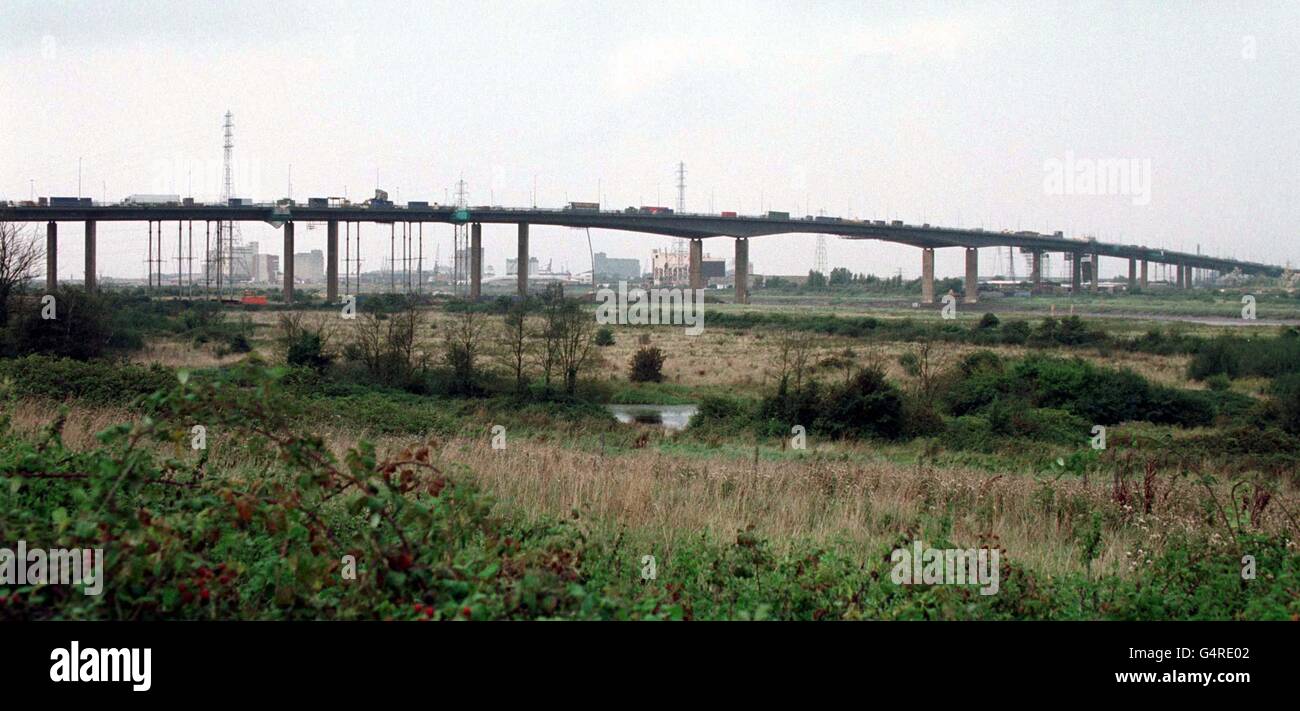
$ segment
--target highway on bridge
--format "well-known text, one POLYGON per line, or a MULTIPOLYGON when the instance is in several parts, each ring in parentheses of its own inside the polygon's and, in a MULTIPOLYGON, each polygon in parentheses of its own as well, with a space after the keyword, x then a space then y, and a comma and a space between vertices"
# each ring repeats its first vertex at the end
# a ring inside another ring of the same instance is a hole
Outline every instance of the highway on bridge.
MULTIPOLYGON (((47 259, 55 258, 58 222, 85 222, 87 227, 87 275, 94 274, 94 223, 101 221, 179 222, 266 222, 284 229, 286 254, 292 254, 295 221, 327 223, 327 297, 337 299, 337 228, 339 223, 417 224, 421 223, 473 224, 471 297, 481 295, 481 224, 514 224, 519 226, 519 263, 527 265, 528 225, 543 225, 620 230, 691 239, 691 286, 701 288, 702 239, 728 237, 736 239, 737 301, 745 303, 748 296, 748 239, 766 235, 798 233, 835 235, 847 239, 873 239, 911 245, 922 249, 922 301, 933 302, 933 250, 947 247, 966 248, 966 301, 976 301, 979 247, 1014 247, 1034 255, 1031 281, 1035 287, 1041 282, 1040 254, 1054 252, 1070 255, 1074 265, 1072 288, 1082 289, 1081 265, 1085 257, 1094 261, 1103 256, 1128 260, 1131 286, 1145 285, 1148 262, 1177 265, 1179 288, 1191 287, 1191 269, 1279 276, 1285 270, 1280 266, 1125 244, 1065 238, 1059 233, 1001 232, 821 216, 791 217, 779 212, 766 215, 701 214, 630 208, 620 211, 585 209, 508 208, 499 206, 459 207, 413 203, 404 207, 385 202, 353 204, 331 198, 328 204, 299 205, 286 202, 255 204, 195 204, 188 200, 158 204, 97 204, 80 201, 76 205, 0 204, 0 222, 47 222, 47 259)), ((285 297, 292 298, 293 283, 292 264, 285 264, 285 297)), ((518 277, 520 293, 527 292, 527 270, 518 277)), ((47 280, 54 288, 53 264, 47 270, 47 280)))

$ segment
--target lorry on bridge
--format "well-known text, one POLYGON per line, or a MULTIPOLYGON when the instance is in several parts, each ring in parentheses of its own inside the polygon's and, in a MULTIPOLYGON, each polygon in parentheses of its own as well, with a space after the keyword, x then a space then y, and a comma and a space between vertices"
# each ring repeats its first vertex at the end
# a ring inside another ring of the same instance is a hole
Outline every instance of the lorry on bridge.
POLYGON ((129 205, 179 205, 181 196, 168 194, 133 194, 124 199, 123 203, 129 205))
POLYGON ((600 210, 600 206, 598 202, 578 202, 572 201, 563 209, 571 211, 578 211, 597 212, 600 210))

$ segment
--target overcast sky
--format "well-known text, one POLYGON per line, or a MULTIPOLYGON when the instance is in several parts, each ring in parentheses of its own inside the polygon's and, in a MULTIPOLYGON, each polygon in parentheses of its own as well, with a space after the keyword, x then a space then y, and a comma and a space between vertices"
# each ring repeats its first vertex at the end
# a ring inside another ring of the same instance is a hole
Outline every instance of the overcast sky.
MULTIPOLYGON (((975 3, 547 1, 507 3, 79 2, 0 0, 0 200, 64 194, 81 194, 115 201, 133 193, 174 193, 202 200, 219 198, 223 113, 235 116, 236 194, 261 200, 276 198, 291 195, 367 197, 379 183, 396 199, 445 202, 462 176, 472 204, 529 205, 558 206, 569 200, 600 200, 605 206, 676 205, 676 164, 687 163, 687 210, 783 210, 992 229, 1052 231, 1271 262, 1300 264, 1300 2, 975 3), (1049 189, 1050 166, 1070 160, 1125 159, 1149 174, 1149 196, 1088 188, 1049 189)), ((879 274, 919 274, 920 251, 902 245, 830 239, 831 264, 879 274)), ((100 271, 113 276, 144 276, 145 224, 100 224, 100 271)), ((757 273, 802 274, 813 266, 815 237, 792 235, 754 239, 750 255, 757 273)), ((536 227, 531 253, 577 272, 590 267, 584 231, 536 227)), ((596 251, 643 260, 671 240, 651 235, 592 231, 596 251)), ((513 226, 485 226, 486 261, 501 272, 514 247, 513 226)), ((81 278, 80 226, 61 229, 59 276, 81 278)), ((426 254, 451 252, 451 227, 426 227, 426 254)), ((279 233, 267 225, 249 225, 243 235, 279 253, 279 233)), ((388 247, 378 228, 367 228, 369 270, 388 247)), ((960 250, 945 249, 936 260, 941 276, 961 272, 960 250)), ((298 230, 299 251, 324 247, 324 230, 298 230)), ((732 240, 710 239, 705 252, 731 257, 732 240)), ((980 272, 995 273, 996 255, 985 249, 980 272)), ((1104 274, 1127 269, 1119 260, 1106 260, 1104 274)))

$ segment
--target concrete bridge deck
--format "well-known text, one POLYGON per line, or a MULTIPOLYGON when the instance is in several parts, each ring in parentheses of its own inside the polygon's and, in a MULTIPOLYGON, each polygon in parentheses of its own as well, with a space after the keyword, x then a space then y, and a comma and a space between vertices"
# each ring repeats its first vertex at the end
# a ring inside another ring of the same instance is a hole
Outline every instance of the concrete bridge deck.
MULTIPOLYGON (((0 205, 0 222, 47 222, 47 287, 53 288, 58 222, 86 222, 87 287, 93 289, 95 226, 98 221, 187 222, 265 222, 283 228, 286 254, 293 254, 294 222, 320 222, 328 225, 326 265, 328 299, 335 300, 338 294, 338 223, 420 224, 427 223, 472 224, 470 296, 477 299, 481 292, 481 224, 518 224, 518 263, 528 264, 528 228, 530 224, 629 231, 691 239, 690 276, 693 288, 701 288, 702 239, 728 237, 736 239, 737 301, 747 302, 749 238, 794 233, 835 235, 847 239, 873 239, 910 245, 922 249, 922 301, 933 302, 933 249, 953 247, 966 249, 966 302, 976 301, 979 247, 1014 247, 1034 255, 1030 281, 1036 287, 1041 281, 1041 254, 1051 252, 1069 254, 1073 263, 1072 288, 1083 288, 1082 264, 1087 257, 1093 265, 1102 256, 1129 260, 1129 278, 1131 287, 1146 286, 1148 262, 1176 265, 1178 287, 1190 288, 1192 269, 1278 276, 1285 270, 1280 266, 1125 244, 1064 238, 1060 233, 1000 232, 819 216, 798 217, 669 213, 654 214, 630 208, 622 211, 574 209, 428 206, 401 206, 357 204, 318 206, 265 204, 245 205, 173 204, 0 205)), ((283 264, 286 298, 292 299, 293 286, 292 259, 283 264)), ((519 292, 527 290, 527 273, 519 275, 519 292)), ((1091 288, 1096 289, 1096 270, 1092 268, 1091 288)))

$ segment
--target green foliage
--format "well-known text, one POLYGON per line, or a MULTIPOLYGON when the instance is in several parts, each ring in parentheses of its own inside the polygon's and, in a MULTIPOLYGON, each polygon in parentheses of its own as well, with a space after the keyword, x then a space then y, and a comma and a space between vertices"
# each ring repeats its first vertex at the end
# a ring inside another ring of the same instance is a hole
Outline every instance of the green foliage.
MULTIPOLYGON (((242 367, 221 373, 188 376, 143 401, 144 418, 105 430, 98 446, 75 451, 62 444, 59 423, 34 436, 15 434, 0 413, 0 539, 43 548, 103 548, 108 575, 102 596, 87 596, 73 586, 37 584, 0 586, 0 620, 67 619, 785 619, 1286 619, 1300 613, 1300 561, 1287 537, 1246 533, 1214 544, 1176 533, 1149 562, 1124 578, 1086 573, 1042 577, 1003 550, 997 595, 980 595, 976 585, 893 584, 890 550, 910 544, 910 534, 865 551, 842 543, 774 545, 752 526, 722 540, 704 533, 659 556, 656 579, 642 580, 640 556, 656 552, 655 542, 586 530, 580 520, 523 519, 481 492, 471 472, 439 463, 434 445, 417 445, 383 459, 364 441, 339 458, 302 426, 319 405, 297 400, 287 373, 242 367), (194 422, 207 426, 209 446, 237 449, 242 463, 228 470, 188 446, 194 422), (1240 559, 1251 554, 1265 575, 1242 581, 1240 559)), ((1108 533, 1106 511, 1082 509, 1091 525, 1079 528, 1079 560, 1091 565, 1108 533)), ((711 397, 701 404, 701 419, 731 421, 748 409, 738 401, 711 397)), ((932 546, 971 547, 973 542, 951 540, 951 526, 936 524, 927 536, 932 546)), ((877 374, 868 373, 852 387, 860 394, 888 393, 877 374)), ((1052 495, 1043 506, 1073 506, 1052 495)))
POLYGON ((1289 336, 1285 330, 1280 337, 1254 337, 1246 338, 1226 335, 1201 343, 1188 367, 1188 377, 1200 380, 1219 374, 1232 378, 1252 376, 1272 378, 1300 372, 1300 338, 1289 336))
POLYGON ((633 382, 661 382, 663 378, 662 371, 665 356, 660 348, 653 346, 644 346, 635 353, 630 364, 629 379, 633 382))
POLYGON ((17 397, 62 401, 70 398, 93 405, 123 405, 168 386, 175 378, 171 372, 156 365, 148 367, 104 361, 85 362, 72 359, 37 355, 30 355, 20 358, 0 360, 0 382, 5 383, 9 393, 17 397))
POLYGON ((602 347, 606 347, 615 345, 615 337, 612 329, 607 326, 597 329, 594 342, 596 346, 602 347))

